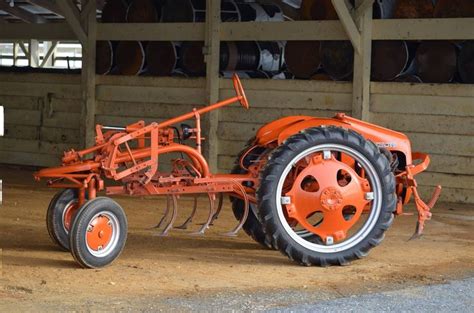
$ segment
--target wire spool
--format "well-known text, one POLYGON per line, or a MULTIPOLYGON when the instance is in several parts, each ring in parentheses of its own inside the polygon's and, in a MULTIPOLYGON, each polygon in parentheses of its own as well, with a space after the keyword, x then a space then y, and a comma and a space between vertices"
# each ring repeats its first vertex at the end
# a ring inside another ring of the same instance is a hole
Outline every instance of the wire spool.
POLYGON ((416 44, 403 41, 374 41, 372 47, 372 56, 371 77, 373 81, 391 81, 400 75, 414 72, 414 59, 416 51, 416 44))
POLYGON ((240 21, 244 22, 249 21, 269 22, 274 21, 284 21, 284 16, 281 8, 274 4, 266 4, 250 3, 240 2, 235 4, 239 11, 240 21))
MULTIPOLYGON (((162 22, 205 22, 206 10, 206 0, 172 0, 165 3, 162 10, 162 22)), ((234 1, 221 1, 221 19, 223 22, 232 21, 240 21, 240 14, 234 1)))
POLYGON ((220 69, 223 71, 247 71, 258 70, 260 63, 260 50, 257 42, 251 41, 242 41, 240 42, 221 42, 220 65, 220 69))
POLYGON ((102 10, 101 23, 126 23, 126 18, 128 3, 124 0, 107 0, 102 10))
POLYGON ((272 42, 266 41, 264 42, 256 42, 259 47, 260 57, 260 62, 259 69, 268 72, 280 72, 282 68, 285 63, 284 54, 285 42, 272 42))
POLYGON ((405 74, 399 76, 394 79, 394 82, 398 82, 413 83, 423 83, 423 81, 417 76, 415 75, 405 74))
POLYGON ((398 0, 396 4, 394 14, 394 18, 402 19, 406 18, 410 19, 421 18, 432 18, 434 14, 434 5, 432 0, 398 0))
POLYGON ((462 44, 460 52, 458 56, 458 71, 460 78, 460 80, 464 83, 474 84, 474 41, 467 41, 462 44))
POLYGON ((308 79, 318 71, 321 67, 321 41, 288 41, 286 45, 285 52, 285 59, 288 70, 297 78, 308 79))
POLYGON ((144 43, 137 41, 122 41, 118 43, 116 50, 115 60, 117 67, 118 74, 134 76, 142 74, 146 69, 146 63, 144 43))
POLYGON ((438 0, 435 7, 434 12, 434 18, 448 18, 469 17, 474 17, 474 1, 470 0, 438 0))
POLYGON ((321 59, 322 67, 327 74, 334 80, 345 80, 350 79, 353 72, 354 55, 354 51, 352 45, 350 41, 323 41, 321 44, 321 59))
POLYGON ((102 75, 106 75, 110 73, 114 66, 114 47, 117 44, 110 41, 96 41, 96 74, 102 75))
POLYGON ((188 42, 183 42, 180 51, 181 66, 183 70, 187 75, 194 76, 200 76, 205 75, 206 71, 206 64, 204 58, 203 52, 204 42, 200 41, 190 41, 188 42))
POLYGON ((146 49, 147 71, 149 75, 162 76, 171 76, 174 70, 178 68, 179 58, 179 51, 181 43, 166 41, 153 41, 148 43, 146 49))
POLYGON ((301 14, 301 18, 304 20, 337 20, 338 16, 336 11, 333 6, 331 0, 303 0, 302 5, 300 10, 301 14))
POLYGON ((127 10, 126 18, 127 22, 132 23, 155 23, 160 22, 162 13, 163 1, 165 0, 132 0, 127 10))
POLYGON ((455 45, 445 41, 427 41, 421 43, 418 48, 415 56, 417 71, 417 75, 421 78, 423 82, 432 83, 444 83, 451 82, 456 72, 457 60, 455 45))
POLYGON ((333 81, 333 80, 330 76, 325 73, 317 73, 310 77, 311 80, 322 81, 333 81))

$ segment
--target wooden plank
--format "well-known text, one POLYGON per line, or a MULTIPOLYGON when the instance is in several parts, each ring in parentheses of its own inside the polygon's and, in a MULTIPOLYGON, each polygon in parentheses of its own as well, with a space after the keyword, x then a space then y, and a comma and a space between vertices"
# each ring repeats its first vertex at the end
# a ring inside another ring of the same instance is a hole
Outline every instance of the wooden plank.
POLYGON ((454 116, 474 116, 474 98, 464 97, 424 96, 426 95, 388 95, 374 94, 371 98, 371 112, 385 112, 392 113, 415 114, 447 115, 454 116))
MULTIPOLYGON (((352 83, 348 82, 325 81, 307 80, 284 80, 262 79, 241 79, 243 86, 246 91, 251 90, 280 91, 286 90, 291 91, 321 92, 334 93, 345 93, 352 94, 352 83)), ((220 78, 220 88, 223 89, 234 90, 230 79, 220 78)))
POLYGON ((121 23, 99 23, 97 26, 97 40, 119 40, 124 41, 128 40, 137 41, 135 40, 144 41, 204 41, 205 31, 205 27, 204 23, 134 23, 127 24, 121 23))
POLYGON ((413 133, 407 132, 406 134, 411 141, 413 151, 419 151, 427 153, 433 153, 451 155, 472 157, 474 154, 474 136, 446 135, 437 134, 439 135, 420 133, 413 133))
POLYGON ((124 86, 106 86, 102 85, 97 87, 97 100, 107 101, 128 102, 168 103, 173 104, 188 104, 205 103, 205 90, 197 88, 174 88, 152 87, 124 86))
POLYGON ((6 151, 0 151, 0 163, 7 164, 23 165, 32 166, 37 166, 46 167, 57 166, 60 162, 61 158, 61 154, 54 155, 30 152, 6 151))
POLYGON ((43 73, 0 73, 0 82, 15 82, 22 83, 20 82, 37 83, 45 83, 66 85, 73 84, 80 85, 80 75, 74 74, 65 74, 43 73))
POLYGON ((96 81, 97 85, 111 85, 132 86, 155 87, 168 87, 191 88, 205 88, 206 82, 204 78, 198 77, 191 77, 187 78, 177 77, 163 77, 141 76, 133 76, 111 75, 96 75, 96 81))
MULTIPOLYGON (((262 126, 261 124, 249 123, 240 123, 224 122, 219 123, 218 132, 219 139, 224 140, 239 141, 243 141, 245 142, 251 138, 255 136, 256 131, 262 126)), ((222 154, 222 151, 219 152, 222 154)))
POLYGON ((245 41, 249 40, 262 41, 301 40, 349 40, 340 21, 286 21, 284 22, 230 22, 222 23, 220 40, 225 41, 245 41))
POLYGON ((451 116, 437 115, 429 115, 413 114, 409 115, 401 113, 371 113, 371 122, 388 128, 403 132, 415 132, 430 133, 434 135, 443 134, 474 135, 474 122, 472 117, 451 116))
MULTIPOLYGON (((440 198, 441 203, 442 202, 470 203, 469 204, 474 203, 474 194, 471 190, 467 189, 443 188, 440 198)), ((425 199, 429 199, 433 191, 433 186, 419 186, 418 190, 419 190, 421 196, 425 199)), ((436 214, 436 205, 433 211, 433 214, 436 214)))
POLYGON ((64 128, 46 127, 40 127, 40 137, 42 141, 46 141, 52 143, 59 143, 71 145, 78 145, 80 142, 80 133, 78 128, 74 129, 69 128, 69 129, 64 128))
POLYGON ((411 95, 443 96, 462 97, 474 97, 474 85, 470 84, 431 84, 427 83, 419 84, 408 83, 390 82, 371 82, 371 93, 374 94, 411 95))
POLYGON ((70 129, 80 129, 81 119, 81 115, 78 113, 60 112, 56 112, 51 116, 43 116, 42 126, 57 128, 70 129))
POLYGON ((38 97, 18 96, 17 96, 0 95, 0 105, 4 106, 6 108, 13 109, 34 110, 38 110, 39 108, 38 97))
POLYGON ((474 175, 474 156, 466 157, 431 153, 430 155, 431 161, 428 171, 432 172, 445 173, 457 174, 474 175))
POLYGON ((373 39, 376 40, 437 40, 465 40, 474 39, 474 18, 443 18, 441 19, 379 19, 373 21, 373 39))
POLYGON ((20 125, 35 126, 39 126, 41 123, 41 112, 38 110, 29 110, 13 109, 5 108, 5 121, 10 124, 20 125))
POLYGON ((43 97, 48 93, 53 93, 58 96, 66 98, 75 99, 79 98, 80 92, 80 86, 76 85, 68 84, 59 85, 61 84, 39 83, 32 83, 4 82, 0 83, 0 94, 5 95, 32 96, 39 96, 43 97))
MULTIPOLYGON (((296 109, 294 108, 282 108, 277 110, 269 108, 251 108, 248 112, 240 107, 228 107, 220 111, 220 121, 223 122, 248 123, 257 123, 264 124, 285 116, 298 115, 304 115, 316 117, 332 117, 339 111, 333 110, 296 109)), ((349 110, 343 113, 350 114, 349 110)))
POLYGON ((70 27, 66 22, 60 22, 58 23, 33 24, 23 23, 15 23, 3 24, 0 28, 0 38, 3 40, 26 40, 30 39, 47 40, 72 41, 78 39, 70 27))
POLYGON ((138 119, 147 117, 152 118, 170 118, 190 112, 191 112, 194 107, 193 105, 189 105, 146 103, 120 102, 109 102, 99 101, 96 113, 100 115, 109 115, 129 117, 135 117, 138 119))
POLYGON ((0 151, 28 152, 56 155, 62 154, 63 152, 72 148, 77 149, 78 147, 77 145, 57 143, 52 143, 43 141, 35 140, 18 139, 0 138, 0 151))
POLYGON ((235 164, 236 160, 237 157, 235 156, 220 155, 218 156, 219 172, 223 173, 227 173, 231 171, 235 164))
POLYGON ((240 151, 244 148, 245 148, 247 141, 250 137, 249 137, 244 140, 226 140, 222 139, 220 140, 220 144, 219 155, 225 155, 229 156, 236 157, 240 151))
MULTIPOLYGON (((254 107, 275 108, 288 108, 330 110, 336 110, 347 111, 351 110, 351 94, 326 93, 316 92, 277 91, 270 92, 263 90, 247 90, 246 92, 250 105, 250 110, 254 107)), ((231 90, 221 90, 221 99, 223 99, 234 96, 236 94, 231 90)))
POLYGON ((38 128, 37 126, 30 126, 24 125, 8 124, 9 123, 5 124, 5 138, 29 139, 35 140, 39 139, 39 135, 38 128))
POLYGON ((420 185, 429 186, 434 186, 441 185, 447 188, 466 189, 473 190, 474 194, 474 176, 472 175, 447 174, 443 173, 436 173, 424 172, 417 176, 417 181, 420 185))

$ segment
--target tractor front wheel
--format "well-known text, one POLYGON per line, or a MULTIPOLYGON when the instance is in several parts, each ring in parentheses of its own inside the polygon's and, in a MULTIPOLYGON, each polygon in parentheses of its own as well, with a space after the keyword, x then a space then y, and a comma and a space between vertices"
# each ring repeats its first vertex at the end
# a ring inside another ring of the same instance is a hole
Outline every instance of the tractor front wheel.
POLYGON ((78 209, 78 202, 77 191, 74 189, 66 189, 59 192, 54 196, 49 205, 46 218, 47 229, 51 239, 59 248, 65 251, 69 251, 69 233, 73 219, 78 209))
POLYGON ((269 160, 263 172, 260 187, 256 194, 259 204, 259 212, 267 237, 276 248, 293 260, 303 265, 310 266, 344 265, 351 261, 366 256, 369 250, 380 243, 393 220, 396 205, 395 188, 395 179, 387 159, 374 144, 353 131, 335 127, 317 127, 308 129, 289 138, 270 154, 269 160))
POLYGON ((111 199, 106 197, 98 197, 85 203, 79 210, 72 226, 70 234, 70 242, 71 252, 76 261, 83 267, 88 268, 100 268, 108 265, 118 258, 124 248, 127 236, 127 218, 121 206, 111 199))

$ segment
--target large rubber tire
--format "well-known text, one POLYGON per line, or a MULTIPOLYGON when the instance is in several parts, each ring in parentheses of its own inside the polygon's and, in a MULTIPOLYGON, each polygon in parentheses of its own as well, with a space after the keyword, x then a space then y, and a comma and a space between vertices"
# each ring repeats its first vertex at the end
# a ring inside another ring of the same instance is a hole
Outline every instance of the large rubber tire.
POLYGON ((49 235, 51 239, 61 250, 68 251, 70 250, 69 241, 69 233, 65 225, 64 220, 66 210, 73 202, 77 201, 77 191, 74 189, 66 189, 56 193, 50 203, 47 211, 46 220, 46 224, 49 235))
MULTIPOLYGON (((255 204, 250 203, 251 207, 246 221, 243 226, 243 229, 247 235, 248 235, 255 241, 265 248, 272 249, 271 243, 267 239, 262 225, 253 211, 256 211, 255 204)), ((239 220, 242 218, 244 211, 244 201, 238 198, 230 197, 232 208, 233 213, 236 219, 239 220)), ((235 165, 231 172, 233 174, 245 174, 248 172, 246 170, 241 168, 239 164, 240 158, 243 153, 248 149, 246 148, 239 154, 236 160, 235 165)), ((254 161, 260 157, 260 152, 255 154, 249 154, 243 162, 245 166, 250 165, 252 161, 254 161)), ((259 151, 262 153, 265 151, 259 151)))
POLYGON ((259 202, 259 214, 269 241, 282 253, 298 263, 306 266, 317 265, 321 266, 338 265, 345 265, 352 261, 366 256, 370 249, 380 244, 384 237, 384 233, 392 224, 396 207, 395 184, 395 179, 387 159, 372 142, 365 139, 359 134, 353 131, 335 127, 318 127, 307 129, 289 138, 270 154, 269 160, 261 176, 261 184, 256 196, 259 202), (378 178, 381 194, 381 198, 378 206, 379 216, 369 229, 358 243, 353 246, 348 245, 346 250, 331 252, 321 252, 322 249, 311 249, 297 241, 283 225, 286 221, 280 221, 282 214, 278 214, 279 206, 281 210, 282 205, 277 205, 277 185, 285 170, 295 157, 318 146, 318 145, 329 144, 343 146, 358 152, 373 166, 374 172, 378 178))
POLYGON ((79 210, 76 216, 70 232, 70 242, 71 252, 75 260, 84 268, 101 268, 107 266, 117 259, 123 250, 127 237, 127 233, 128 225, 126 216, 124 211, 119 204, 107 197, 98 197, 85 203, 79 210), (103 249, 93 249, 90 244, 88 234, 95 235, 94 230, 100 224, 93 224, 98 219, 102 219, 107 217, 108 221, 105 227, 110 227, 110 239, 103 247, 103 249))

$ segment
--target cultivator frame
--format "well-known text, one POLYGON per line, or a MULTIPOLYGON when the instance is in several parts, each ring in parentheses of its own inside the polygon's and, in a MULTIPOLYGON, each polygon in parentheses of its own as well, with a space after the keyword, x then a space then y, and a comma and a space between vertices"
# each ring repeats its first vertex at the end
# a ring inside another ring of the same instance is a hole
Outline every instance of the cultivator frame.
MULTIPOLYGON (((246 109, 250 107, 239 77, 234 75, 233 80, 236 96, 160 123, 154 122, 147 125, 142 121, 123 127, 96 125, 96 145, 90 148, 78 151, 72 150, 65 153, 60 167, 43 169, 34 174, 36 179, 48 178, 48 185, 53 188, 73 189, 77 191, 77 202, 74 207, 75 211, 97 197, 97 193, 104 190, 107 195, 130 195, 135 196, 162 195, 167 197, 167 207, 164 215, 156 227, 164 227, 160 234, 165 237, 172 228, 178 214, 178 198, 182 195, 194 196, 194 206, 191 214, 182 225, 174 228, 186 228, 192 220, 197 209, 197 195, 206 194, 210 204, 206 221, 195 234, 202 235, 218 216, 221 211, 224 193, 244 202, 244 209, 237 226, 225 235, 235 236, 247 220, 251 205, 259 205, 256 193, 261 183, 260 175, 267 162, 267 158, 262 158, 246 166, 244 160, 254 149, 263 147, 268 151, 274 150, 286 142, 289 137, 314 127, 334 127, 353 131, 374 142, 383 150, 404 160, 404 164, 394 172, 397 186, 397 197, 396 214, 403 214, 403 207, 413 194, 418 212, 418 220, 415 237, 421 235, 425 221, 431 218, 431 210, 439 196, 441 187, 437 187, 429 203, 423 202, 417 192, 417 184, 414 176, 426 169, 430 161, 427 155, 419 153, 411 153, 410 143, 405 135, 340 114, 331 119, 324 119, 307 116, 294 116, 281 119, 263 126, 258 132, 250 147, 240 156, 239 164, 245 173, 235 174, 212 174, 201 150, 203 138, 201 132, 201 116, 211 111, 238 102, 246 109), (160 155, 177 152, 182 157, 173 160, 171 173, 163 173, 159 171, 160 155), (122 182, 120 186, 105 186, 105 178, 122 182), (195 128, 182 123, 179 131, 174 125, 190 120, 195 119, 195 128), (186 139, 194 139, 195 147, 183 144, 186 139), (165 219, 170 220, 163 226, 165 219)), ((326 195, 326 204, 338 199, 326 195)), ((75 214, 68 213, 69 218, 75 214)))

